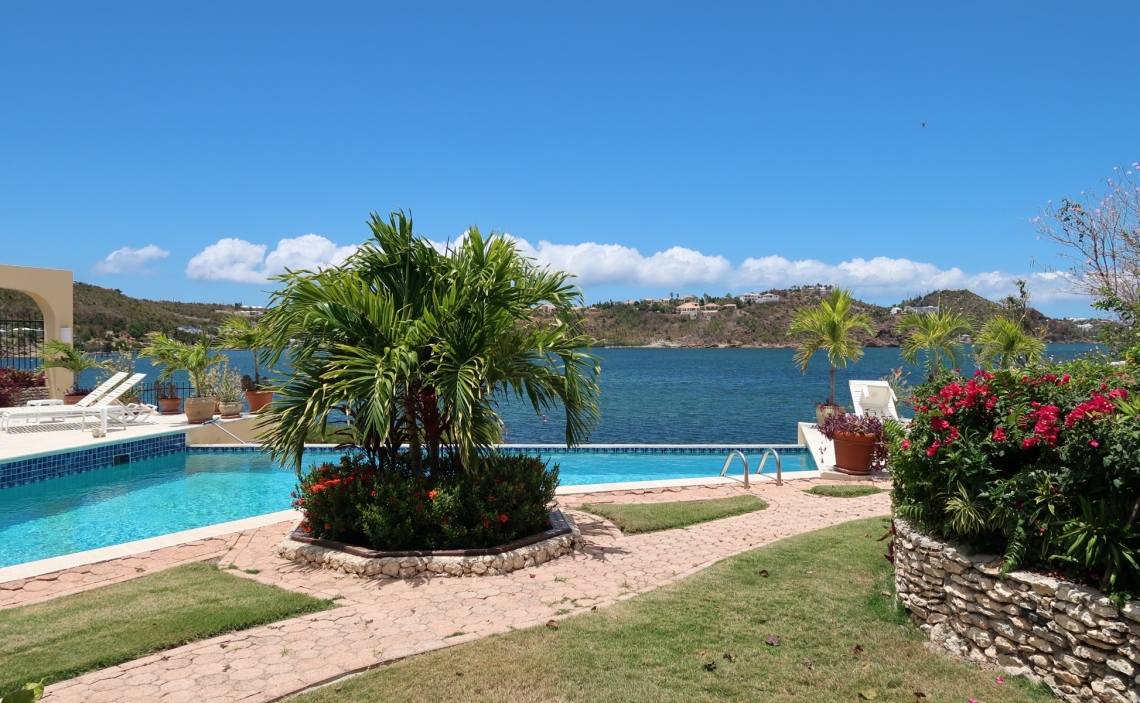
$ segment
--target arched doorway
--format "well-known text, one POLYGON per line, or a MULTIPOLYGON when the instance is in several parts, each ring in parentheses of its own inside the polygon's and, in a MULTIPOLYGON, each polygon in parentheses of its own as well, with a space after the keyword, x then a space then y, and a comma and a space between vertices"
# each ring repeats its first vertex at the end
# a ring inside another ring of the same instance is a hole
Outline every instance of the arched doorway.
MULTIPOLYGON (((33 299, 41 310, 44 320, 44 340, 57 339, 71 343, 73 330, 73 271, 66 270, 0 265, 0 288, 15 290, 24 293, 33 299)), ((62 397, 63 392, 72 384, 72 374, 61 369, 50 369, 47 378, 47 386, 52 398, 62 397)))

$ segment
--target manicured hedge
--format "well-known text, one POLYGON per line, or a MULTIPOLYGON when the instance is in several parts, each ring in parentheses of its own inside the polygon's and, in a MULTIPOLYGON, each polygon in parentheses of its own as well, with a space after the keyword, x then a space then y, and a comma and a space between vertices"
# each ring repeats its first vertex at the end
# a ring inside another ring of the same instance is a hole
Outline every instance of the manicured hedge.
POLYGON ((923 530, 1005 555, 1004 569, 1035 568, 1089 583, 1107 591, 1125 594, 1140 591, 1139 538, 1136 526, 1140 497, 1140 402, 1134 402, 1138 379, 1126 369, 1093 359, 1021 370, 979 372, 974 376, 946 375, 914 389, 915 418, 910 428, 891 427, 891 465, 895 510, 923 530))
POLYGON ((548 529, 548 507, 558 483, 558 466, 548 468, 540 458, 518 454, 503 454, 484 457, 476 471, 463 470, 455 459, 442 459, 440 468, 431 474, 417 474, 410 469, 404 453, 394 467, 378 472, 359 454, 348 453, 337 463, 315 465, 302 477, 293 505, 306 514, 300 527, 313 537, 325 538, 383 550, 478 548, 497 546, 548 529))

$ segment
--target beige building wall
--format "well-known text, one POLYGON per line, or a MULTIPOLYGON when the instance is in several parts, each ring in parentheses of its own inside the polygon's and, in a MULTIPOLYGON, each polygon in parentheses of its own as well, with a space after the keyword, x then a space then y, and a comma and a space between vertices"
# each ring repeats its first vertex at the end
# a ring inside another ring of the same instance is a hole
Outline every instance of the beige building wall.
MULTIPOLYGON (((73 271, 5 265, 0 265, 0 288, 20 291, 30 296, 40 308, 44 318, 45 340, 60 339, 70 342, 74 333, 73 314, 73 271), (61 330, 66 330, 66 339, 61 334, 61 330)), ((61 369, 50 369, 47 375, 47 386, 52 398, 61 398, 73 382, 71 373, 61 369)))

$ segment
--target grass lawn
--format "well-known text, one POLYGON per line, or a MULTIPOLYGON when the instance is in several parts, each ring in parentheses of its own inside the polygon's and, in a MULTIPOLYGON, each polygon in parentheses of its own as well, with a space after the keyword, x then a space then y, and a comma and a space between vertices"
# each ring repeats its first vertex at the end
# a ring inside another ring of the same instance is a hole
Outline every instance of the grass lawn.
POLYGON ((769 506, 761 499, 751 494, 727 498, 652 504, 583 504, 579 510, 600 516, 614 523, 625 535, 673 529, 764 509, 769 506))
POLYGON ((0 694, 7 693, 30 681, 55 682, 197 640, 334 607, 332 603, 228 574, 207 563, 193 563, 150 575, 37 604, 0 611, 0 694))
POLYGON ((884 492, 884 489, 869 485, 852 484, 850 485, 822 485, 814 487, 804 492, 815 495, 830 497, 860 497, 884 492))
POLYGON ((420 701, 641 701, 652 703, 679 701, 740 701, 817 702, 869 700, 914 703, 916 691, 926 694, 924 701, 966 702, 971 697, 985 703, 1053 700, 1050 694, 1019 679, 997 684, 994 674, 925 649, 923 635, 891 606, 891 567, 883 557, 884 543, 876 541, 888 527, 886 518, 873 518, 802 535, 731 558, 678 583, 599 610, 560 620, 557 630, 541 627, 518 631, 411 658, 297 698, 294 703, 368 703, 381 700, 420 701), (772 635, 780 638, 777 646, 764 643, 772 635))

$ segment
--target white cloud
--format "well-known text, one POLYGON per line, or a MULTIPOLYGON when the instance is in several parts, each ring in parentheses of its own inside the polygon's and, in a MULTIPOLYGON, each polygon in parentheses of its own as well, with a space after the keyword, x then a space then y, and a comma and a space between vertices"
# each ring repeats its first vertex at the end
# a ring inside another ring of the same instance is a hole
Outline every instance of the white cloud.
POLYGON ((112 252, 106 257, 96 262, 92 267, 92 273, 96 275, 135 274, 149 273, 146 267, 146 263, 160 259, 167 258, 171 252, 162 249, 155 245, 151 244, 138 249, 124 247, 112 252))
POLYGON ((339 246, 326 238, 315 234, 308 234, 295 238, 286 238, 279 241, 276 248, 267 255, 268 245, 256 244, 238 238, 224 238, 206 248, 191 259, 186 269, 186 275, 193 280, 218 281, 231 281, 245 283, 263 283, 271 276, 282 273, 286 270, 314 270, 340 264, 357 250, 357 245, 339 246))
POLYGON ((573 273, 578 277, 577 284, 585 286, 596 285, 661 286, 714 283, 723 280, 732 269, 731 263, 723 256, 707 256, 691 249, 676 246, 645 258, 637 249, 615 244, 599 244, 591 242, 572 245, 562 245, 540 240, 536 248, 525 240, 517 239, 520 250, 541 264, 549 264, 552 268, 573 273))

